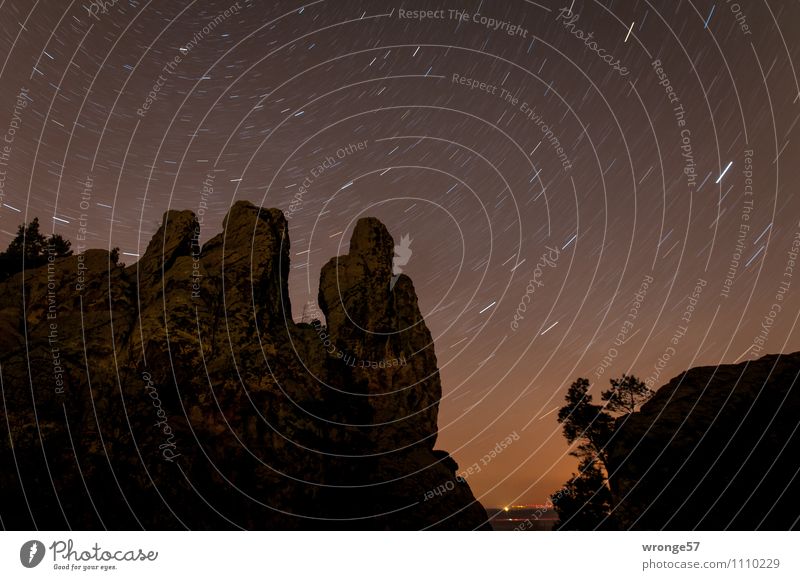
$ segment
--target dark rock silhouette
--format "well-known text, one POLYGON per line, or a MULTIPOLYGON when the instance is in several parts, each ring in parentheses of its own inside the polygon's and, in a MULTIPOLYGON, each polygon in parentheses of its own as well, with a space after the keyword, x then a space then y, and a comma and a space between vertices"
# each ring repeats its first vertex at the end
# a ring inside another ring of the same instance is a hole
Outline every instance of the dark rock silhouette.
POLYGON ((800 429, 797 424, 800 413, 800 353, 771 355, 741 364, 694 368, 681 374, 659 390, 639 411, 620 418, 609 449, 610 483, 615 502, 614 517, 622 529, 786 530, 798 527, 800 510, 800 429))
POLYGON ((286 220, 280 211, 237 201, 224 220, 224 232, 198 247, 199 220, 189 211, 169 211, 140 261, 127 267, 114 264, 108 251, 92 250, 14 276, 0 286, 0 356, 3 409, 10 433, 0 445, 2 459, 0 513, 3 527, 13 529, 222 529, 487 529, 487 515, 466 484, 455 481, 456 464, 445 451, 434 451, 441 388, 432 338, 421 316, 411 279, 403 275, 389 292, 394 242, 383 224, 368 217, 357 222, 348 255, 332 259, 321 272, 319 299, 328 326, 293 323, 288 292, 289 244, 286 220), (427 500, 428 492, 444 486, 450 490, 427 500))

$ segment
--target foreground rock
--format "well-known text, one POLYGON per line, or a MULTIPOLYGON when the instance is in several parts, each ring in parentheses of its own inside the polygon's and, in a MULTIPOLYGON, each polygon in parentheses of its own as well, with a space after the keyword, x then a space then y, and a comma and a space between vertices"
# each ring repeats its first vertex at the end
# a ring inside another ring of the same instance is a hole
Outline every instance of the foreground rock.
POLYGON ((694 368, 673 379, 637 412, 621 419, 612 441, 609 460, 610 482, 616 505, 614 513, 620 527, 637 529, 782 530, 797 528, 800 511, 800 429, 797 424, 800 413, 800 353, 772 355, 741 364, 694 368))
POLYGON ((465 484, 425 502, 426 493, 454 479, 456 465, 445 452, 434 451, 441 386, 431 336, 420 313, 412 281, 403 275, 389 292, 393 241, 385 227, 373 218, 358 221, 348 255, 335 258, 322 270, 319 301, 329 325, 293 323, 288 292, 289 250, 287 224, 281 212, 238 201, 225 219, 224 232, 198 247, 199 226, 193 213, 170 211, 139 262, 126 268, 112 262, 108 252, 95 249, 13 277, 0 287, 0 356, 3 402, 10 432, 0 445, 2 459, 0 513, 5 528, 146 529, 412 529, 435 528, 470 529, 486 527, 486 513, 465 484))

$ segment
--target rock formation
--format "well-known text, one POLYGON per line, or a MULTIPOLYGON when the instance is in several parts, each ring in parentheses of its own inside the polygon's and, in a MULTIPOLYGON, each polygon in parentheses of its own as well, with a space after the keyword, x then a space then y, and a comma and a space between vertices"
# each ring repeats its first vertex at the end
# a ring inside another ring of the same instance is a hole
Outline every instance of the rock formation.
POLYGON ((800 383, 800 353, 768 356, 741 364, 694 368, 674 378, 637 412, 620 418, 609 448, 610 483, 615 502, 614 516, 621 529, 785 530, 799 527, 800 498, 800 383))
POLYGON ((474 529, 487 527, 486 514, 465 483, 455 479, 456 464, 446 452, 434 450, 441 385, 431 336, 421 315, 411 279, 402 275, 390 293, 393 241, 384 225, 372 218, 357 222, 347 255, 332 259, 321 271, 319 302, 328 324, 294 324, 288 292, 289 242, 286 220, 280 211, 237 201, 225 218, 223 232, 199 247, 199 222, 190 211, 169 211, 140 261, 127 267, 115 263, 108 252, 94 249, 14 276, 0 286, 0 370, 3 408, 9 433, 0 445, 2 461, 0 515, 4 528, 85 529, 474 529), (428 492, 444 485, 451 490, 430 500, 428 492))

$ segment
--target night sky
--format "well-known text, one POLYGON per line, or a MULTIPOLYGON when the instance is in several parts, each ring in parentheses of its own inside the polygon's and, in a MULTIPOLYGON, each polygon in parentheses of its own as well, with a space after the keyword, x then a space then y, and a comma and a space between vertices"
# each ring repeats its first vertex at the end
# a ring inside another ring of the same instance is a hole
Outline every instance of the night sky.
POLYGON ((385 223, 397 242, 408 233, 412 255, 402 270, 412 278, 435 343, 443 384, 438 447, 450 451, 463 469, 479 464, 467 481, 485 506, 542 502, 577 469, 555 417, 568 386, 580 375, 591 380, 596 397, 612 378, 631 371, 656 388, 688 367, 736 362, 770 353, 800 351, 800 267, 791 253, 800 249, 799 132, 800 3, 793 1, 528 1, 394 2, 329 0, 308 3, 243 0, 149 1, 0 0, 0 231, 4 247, 21 223, 38 215, 44 227, 72 240, 74 249, 119 247, 128 265, 144 250, 166 209, 189 209, 203 216, 203 242, 220 231, 222 218, 236 199, 279 208, 289 216, 292 253, 290 288, 295 320, 316 297, 319 269, 330 257, 344 252, 357 219, 374 215, 385 223), (519 439, 489 461, 481 459, 512 433, 519 439), (203 207, 203 187, 214 189, 203 207))

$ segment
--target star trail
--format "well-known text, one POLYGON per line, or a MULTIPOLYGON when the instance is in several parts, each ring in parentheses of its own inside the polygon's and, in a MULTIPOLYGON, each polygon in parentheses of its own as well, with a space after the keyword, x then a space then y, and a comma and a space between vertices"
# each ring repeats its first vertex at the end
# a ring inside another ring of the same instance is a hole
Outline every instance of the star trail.
POLYGON ((282 210, 289 220, 291 243, 290 296, 296 321, 316 302, 320 268, 333 256, 345 253, 356 220, 373 215, 385 223, 397 243, 408 234, 411 253, 401 271, 412 279, 434 341, 444 390, 439 415, 439 445, 468 468, 513 432, 519 436, 468 482, 484 506, 542 502, 577 469, 553 412, 576 377, 588 377, 594 393, 607 387, 609 378, 632 372, 656 388, 686 368, 747 360, 769 353, 799 351, 800 282, 796 263, 800 242, 800 198, 797 194, 800 4, 795 2, 470 0, 461 2, 317 0, 309 3, 216 0, 0 1, 0 10, 0 230, 5 248, 20 224, 39 216, 43 231, 63 235, 77 250, 119 247, 122 261, 132 263, 141 256, 167 209, 192 210, 201 222, 201 243, 217 233, 229 208, 239 199, 282 210))

